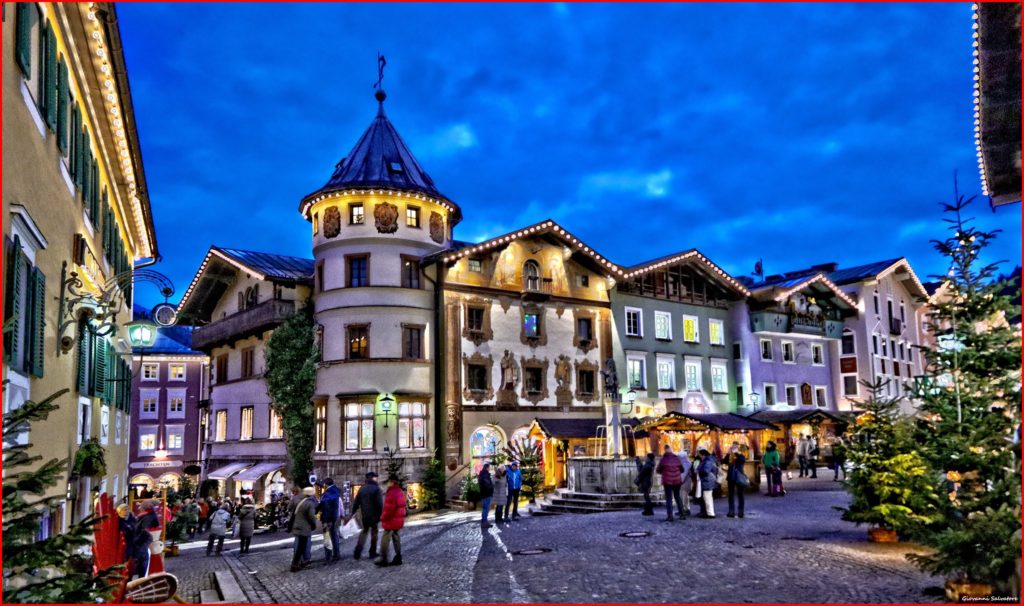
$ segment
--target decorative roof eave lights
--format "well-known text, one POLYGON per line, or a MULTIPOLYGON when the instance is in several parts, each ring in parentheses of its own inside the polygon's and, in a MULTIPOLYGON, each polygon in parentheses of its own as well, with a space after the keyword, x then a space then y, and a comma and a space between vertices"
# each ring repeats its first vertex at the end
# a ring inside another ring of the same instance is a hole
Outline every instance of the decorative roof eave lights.
POLYGON ((552 232, 561 236, 578 251, 588 255, 595 261, 606 268, 611 273, 616 273, 620 276, 625 276, 625 272, 616 265, 600 255, 592 248, 552 221, 547 220, 502 236, 497 237, 474 246, 470 246, 443 258, 446 263, 454 262, 468 255, 482 252, 527 236, 548 232, 552 232))
POLYGON ((894 271, 898 267, 901 265, 905 266, 914 283, 918 288, 920 292, 924 293, 924 296, 927 297, 927 291, 916 275, 909 263, 905 258, 902 258, 897 261, 877 275, 876 279, 880 280, 894 271))
POLYGON ((698 251, 692 250, 685 253, 675 256, 636 270, 629 273, 624 276, 626 278, 631 278, 656 269, 688 259, 695 256, 703 263, 745 296, 749 296, 750 292, 744 285, 736 280, 698 251))
POLYGON ((973 71, 974 89, 973 93, 974 105, 974 121, 975 141, 979 172, 983 195, 990 196, 989 191, 987 174, 982 147, 981 118, 982 105, 981 100, 980 36, 979 4, 975 3, 972 7, 973 15, 973 71))
POLYGON ((817 274, 817 275, 794 287, 777 295, 774 300, 778 302, 784 300, 793 294, 817 281, 823 282, 828 287, 836 293, 837 293, 840 299, 852 308, 857 308, 857 303, 847 295, 834 283, 823 274, 817 274))
POLYGON ((191 294, 198 283, 205 269, 214 255, 227 262, 235 267, 252 275, 259 280, 266 280, 266 275, 240 263, 215 248, 211 247, 196 273, 193 279, 181 299, 178 305, 179 310, 184 309, 191 294))
POLYGON ((152 256, 152 244, 148 238, 148 231, 144 223, 142 205, 138 191, 127 138, 127 131, 115 84, 113 71, 103 37, 102 24, 97 15, 98 6, 94 2, 81 7, 93 27, 88 39, 91 50, 99 60, 102 85, 101 95, 105 102, 107 118, 116 141, 116 148, 123 175, 128 186, 130 200, 137 230, 143 236, 141 250, 135 252, 138 258, 152 256))
POLYGON ((340 190, 321 194, 306 200, 302 207, 301 213, 304 219, 310 220, 309 213, 312 206, 324 200, 344 197, 374 195, 386 195, 392 197, 404 197, 432 203, 443 207, 450 213, 455 213, 460 212, 454 204, 443 199, 439 199, 421 194, 416 194, 408 192, 390 190, 368 189, 358 189, 340 190))

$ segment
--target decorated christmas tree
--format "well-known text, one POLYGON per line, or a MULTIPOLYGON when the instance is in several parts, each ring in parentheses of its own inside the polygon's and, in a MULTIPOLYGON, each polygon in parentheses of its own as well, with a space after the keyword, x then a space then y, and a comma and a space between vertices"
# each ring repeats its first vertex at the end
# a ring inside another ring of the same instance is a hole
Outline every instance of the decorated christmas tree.
POLYGON ((924 349, 927 373, 913 385, 913 396, 919 403, 917 440, 932 472, 931 491, 942 504, 942 520, 931 527, 921 540, 935 552, 911 557, 925 570, 949 577, 951 581, 990 584, 1000 593, 1018 590, 1020 560, 1021 490, 1019 462, 1021 341, 1019 333, 1007 323, 1006 318, 1020 315, 1020 286, 1008 297, 1005 282, 997 280, 998 263, 983 262, 980 257, 998 233, 979 230, 962 214, 971 201, 959 196, 953 205, 945 205, 952 234, 943 241, 933 241, 936 249, 950 261, 950 269, 932 303, 927 329, 937 336, 937 346, 924 349))

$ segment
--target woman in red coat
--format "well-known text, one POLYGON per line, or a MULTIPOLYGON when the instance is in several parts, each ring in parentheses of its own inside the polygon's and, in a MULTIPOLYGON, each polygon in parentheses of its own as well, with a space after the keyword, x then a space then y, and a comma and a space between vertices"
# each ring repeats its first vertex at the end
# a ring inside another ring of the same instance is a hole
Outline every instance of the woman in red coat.
POLYGON ((380 520, 383 532, 380 554, 381 558, 374 563, 378 566, 393 566, 402 564, 399 530, 403 528, 406 511, 406 498, 398 477, 392 475, 387 478, 387 489, 385 493, 383 508, 380 520), (394 544, 395 556, 393 560, 388 561, 388 553, 390 544, 394 544))

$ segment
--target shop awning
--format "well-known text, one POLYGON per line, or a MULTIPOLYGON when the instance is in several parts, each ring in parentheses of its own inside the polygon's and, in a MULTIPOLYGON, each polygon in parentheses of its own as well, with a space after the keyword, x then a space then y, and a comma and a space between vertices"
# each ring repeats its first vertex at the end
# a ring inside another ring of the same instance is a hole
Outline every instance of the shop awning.
POLYGON ((235 481, 255 481, 268 473, 276 471, 286 464, 282 462, 266 462, 257 464, 234 477, 235 481))
POLYGON ((658 418, 650 420, 643 425, 644 429, 667 431, 706 431, 711 429, 726 431, 752 431, 776 428, 771 424, 739 415, 735 413, 683 413, 672 411, 658 418))
POLYGON ((217 480, 226 480, 243 469, 252 465, 252 463, 246 462, 234 462, 211 472, 206 476, 210 479, 217 480))
POLYGON ((763 422, 775 424, 807 423, 829 421, 837 423, 849 423, 849 420, 843 418, 835 413, 820 409, 811 409, 801 410, 796 410, 779 411, 771 410, 761 410, 751 414, 746 418, 757 420, 763 422))

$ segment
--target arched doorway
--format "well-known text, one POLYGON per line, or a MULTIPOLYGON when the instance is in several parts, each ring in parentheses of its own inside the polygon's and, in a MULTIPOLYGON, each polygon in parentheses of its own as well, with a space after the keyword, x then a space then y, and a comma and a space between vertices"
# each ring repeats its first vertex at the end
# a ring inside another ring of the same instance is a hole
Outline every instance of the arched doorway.
POLYGON ((505 443, 505 437, 500 427, 493 425, 487 425, 476 428, 471 435, 470 442, 470 448, 472 468, 474 474, 478 473, 485 462, 491 461, 495 454, 498 453, 505 443))
POLYGON ((156 484, 153 478, 147 474, 137 474, 130 479, 129 486, 129 490, 133 492, 135 498, 142 498, 144 494, 153 494, 156 484))
POLYGON ((157 485, 176 491, 180 488, 180 475, 173 473, 165 473, 160 476, 157 481, 157 485))

